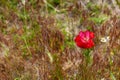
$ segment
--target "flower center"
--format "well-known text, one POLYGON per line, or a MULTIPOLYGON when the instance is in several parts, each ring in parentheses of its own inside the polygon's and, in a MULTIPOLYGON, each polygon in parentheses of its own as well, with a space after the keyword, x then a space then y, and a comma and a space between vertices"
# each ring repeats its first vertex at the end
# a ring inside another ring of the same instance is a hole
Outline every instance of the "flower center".
POLYGON ((89 39, 90 38, 85 38, 83 39, 87 42, 89 39))

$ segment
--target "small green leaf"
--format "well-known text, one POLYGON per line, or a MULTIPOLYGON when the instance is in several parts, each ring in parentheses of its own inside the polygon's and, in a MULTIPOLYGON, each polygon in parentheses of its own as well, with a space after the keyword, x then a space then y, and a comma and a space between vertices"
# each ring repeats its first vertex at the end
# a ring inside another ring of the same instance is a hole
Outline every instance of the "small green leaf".
POLYGON ((16 78, 13 80, 21 80, 21 78, 16 78))
POLYGON ((100 24, 107 20, 109 17, 105 15, 102 15, 98 17, 92 17, 88 19, 90 20, 96 23, 96 24, 100 24))
POLYGON ((116 79, 112 72, 111 71, 110 76, 112 80, 116 80, 116 79))

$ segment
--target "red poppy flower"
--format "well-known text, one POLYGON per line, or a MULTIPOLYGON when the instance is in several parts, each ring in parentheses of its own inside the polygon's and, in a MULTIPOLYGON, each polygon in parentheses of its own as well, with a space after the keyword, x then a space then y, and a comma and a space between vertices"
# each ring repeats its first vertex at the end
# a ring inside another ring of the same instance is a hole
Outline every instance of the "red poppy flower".
POLYGON ((94 33, 87 30, 88 31, 83 31, 85 32, 81 31, 79 33, 75 38, 76 45, 81 48, 92 48, 94 45, 93 39, 94 37, 94 33))

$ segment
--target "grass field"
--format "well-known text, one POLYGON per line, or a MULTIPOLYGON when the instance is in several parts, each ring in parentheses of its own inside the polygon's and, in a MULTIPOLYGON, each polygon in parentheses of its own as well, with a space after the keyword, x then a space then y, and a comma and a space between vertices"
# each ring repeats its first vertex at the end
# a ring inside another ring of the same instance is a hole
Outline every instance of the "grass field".
POLYGON ((120 80, 120 0, 0 0, 0 80, 120 80), (74 40, 79 31, 84 31, 88 30, 94 33, 95 38, 93 40, 95 44, 93 48, 89 49, 90 50, 80 48, 76 45, 74 40))

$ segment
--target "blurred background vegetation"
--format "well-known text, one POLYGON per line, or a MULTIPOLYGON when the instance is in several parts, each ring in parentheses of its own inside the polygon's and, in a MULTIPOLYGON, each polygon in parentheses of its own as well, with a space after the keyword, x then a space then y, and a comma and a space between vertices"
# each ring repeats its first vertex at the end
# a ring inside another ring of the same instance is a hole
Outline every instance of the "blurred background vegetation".
POLYGON ((120 0, 0 0, 0 80, 120 80, 120 23, 120 0), (85 61, 83 53, 83 49, 78 48, 75 44, 74 37, 78 34, 80 30, 89 30, 94 32, 95 36, 94 40, 95 44, 94 48, 90 51, 91 60, 89 65, 86 65, 86 61, 85 61))

